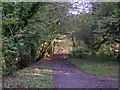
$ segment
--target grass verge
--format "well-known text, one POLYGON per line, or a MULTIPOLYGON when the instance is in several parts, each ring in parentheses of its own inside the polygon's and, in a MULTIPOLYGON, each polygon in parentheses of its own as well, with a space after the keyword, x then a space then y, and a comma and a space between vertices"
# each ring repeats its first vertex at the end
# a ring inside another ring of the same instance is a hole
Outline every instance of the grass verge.
POLYGON ((29 67, 25 68, 24 69, 14 73, 10 76, 9 77, 5 77, 3 80, 3 88, 52 88, 54 87, 53 76, 53 72, 51 66, 45 63, 46 61, 44 60, 42 60, 34 64, 29 67))
POLYGON ((118 65, 114 64, 110 64, 103 62, 105 63, 101 62, 96 62, 89 60, 84 60, 74 59, 70 59, 67 61, 71 62, 71 63, 85 72, 93 75, 103 76, 118 77, 118 65))

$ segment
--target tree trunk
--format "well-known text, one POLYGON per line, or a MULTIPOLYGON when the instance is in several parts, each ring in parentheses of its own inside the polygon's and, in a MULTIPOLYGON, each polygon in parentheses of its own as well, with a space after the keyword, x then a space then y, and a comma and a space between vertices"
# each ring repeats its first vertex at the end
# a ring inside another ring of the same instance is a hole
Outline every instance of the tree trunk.
POLYGON ((71 39, 73 44, 73 47, 76 47, 74 37, 72 35, 71 39))
POLYGON ((51 43, 50 41, 46 47, 44 45, 42 49, 41 56, 40 54, 36 61, 39 61, 40 59, 44 57, 44 56, 47 51, 47 50, 51 44, 51 43))

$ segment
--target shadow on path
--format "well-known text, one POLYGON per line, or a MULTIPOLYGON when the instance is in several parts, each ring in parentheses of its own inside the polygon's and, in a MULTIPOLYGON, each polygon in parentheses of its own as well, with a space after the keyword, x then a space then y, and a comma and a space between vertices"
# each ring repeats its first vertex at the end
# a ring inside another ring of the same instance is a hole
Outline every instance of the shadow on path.
POLYGON ((55 88, 118 88, 118 79, 116 78, 109 77, 95 76, 87 74, 80 70, 74 66, 72 64, 68 63, 67 59, 68 55, 67 53, 60 53, 56 54, 51 58, 50 63, 52 65, 55 78, 55 84, 56 82, 55 88))

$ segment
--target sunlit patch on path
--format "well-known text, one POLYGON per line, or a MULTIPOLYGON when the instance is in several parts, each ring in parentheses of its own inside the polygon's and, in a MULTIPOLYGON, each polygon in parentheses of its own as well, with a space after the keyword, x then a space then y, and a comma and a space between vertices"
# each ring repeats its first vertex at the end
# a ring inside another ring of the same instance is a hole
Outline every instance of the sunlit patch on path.
POLYGON ((81 74, 79 73, 67 73, 63 71, 54 71, 55 74, 59 74, 66 75, 72 75, 81 74))

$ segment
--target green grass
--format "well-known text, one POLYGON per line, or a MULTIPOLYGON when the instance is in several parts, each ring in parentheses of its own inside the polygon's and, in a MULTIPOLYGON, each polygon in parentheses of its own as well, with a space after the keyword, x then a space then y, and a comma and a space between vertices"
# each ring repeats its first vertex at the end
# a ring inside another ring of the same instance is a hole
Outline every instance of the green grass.
POLYGON ((93 75, 104 76, 118 77, 118 65, 114 64, 110 64, 109 62, 109 64, 104 62, 97 62, 89 60, 85 60, 75 59, 69 59, 69 60, 72 64, 76 66, 85 72, 93 75))
POLYGON ((28 67, 15 73, 11 76, 6 78, 4 82, 3 81, 3 86, 5 87, 10 86, 12 88, 19 88, 17 87, 22 88, 52 88, 54 87, 54 83, 53 78, 54 80, 53 76, 53 72, 51 66, 47 64, 44 64, 44 60, 39 61, 42 63, 36 65, 36 64, 30 67, 28 67))

